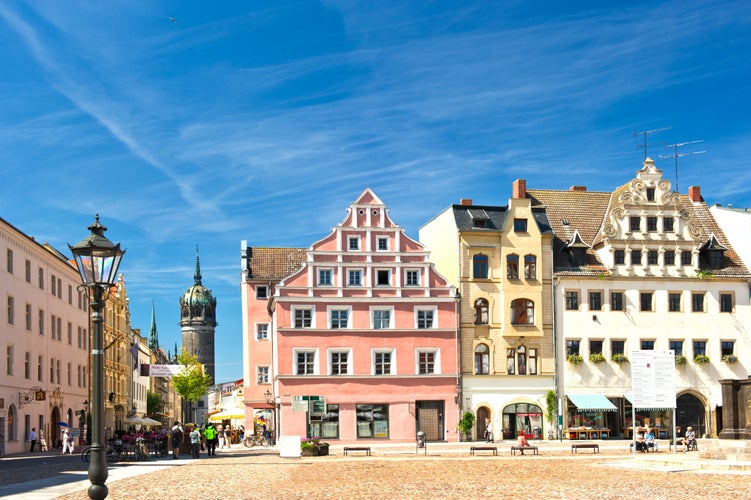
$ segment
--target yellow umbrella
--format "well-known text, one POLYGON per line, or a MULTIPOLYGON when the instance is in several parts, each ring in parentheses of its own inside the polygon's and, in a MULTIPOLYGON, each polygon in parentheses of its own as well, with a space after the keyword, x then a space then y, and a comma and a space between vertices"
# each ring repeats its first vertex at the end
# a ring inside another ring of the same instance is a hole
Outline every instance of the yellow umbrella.
POLYGON ((226 410, 212 415, 207 419, 211 422, 220 422, 227 419, 236 420, 244 419, 246 415, 238 410, 226 410))

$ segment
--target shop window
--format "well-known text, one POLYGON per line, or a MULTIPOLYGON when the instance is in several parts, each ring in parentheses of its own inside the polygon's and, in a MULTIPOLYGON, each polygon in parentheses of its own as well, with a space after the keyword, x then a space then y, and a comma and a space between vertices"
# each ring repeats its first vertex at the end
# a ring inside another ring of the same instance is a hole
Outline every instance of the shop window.
POLYGON ((522 433, 529 439, 542 439, 542 410, 538 405, 526 403, 518 403, 504 407, 502 414, 502 425, 503 439, 515 439, 518 433, 522 433))
POLYGON ((310 408, 308 437, 318 437, 330 439, 335 439, 339 437, 339 404, 326 404, 323 400, 317 401, 310 401, 310 408))
POLYGON ((389 438, 389 405, 385 404, 356 404, 356 411, 357 438, 389 438))
POLYGON ((489 347, 485 344, 478 344, 475 349, 475 375, 489 375, 489 347))

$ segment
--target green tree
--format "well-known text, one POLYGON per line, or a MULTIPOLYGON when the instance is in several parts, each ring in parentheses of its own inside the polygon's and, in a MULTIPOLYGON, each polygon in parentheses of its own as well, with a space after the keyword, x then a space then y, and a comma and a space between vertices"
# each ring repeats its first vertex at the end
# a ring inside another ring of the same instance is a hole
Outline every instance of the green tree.
MULTIPOLYGON (((557 410, 557 399, 555 391, 549 390, 545 395, 546 408, 545 409, 545 418, 550 427, 550 432, 554 427, 554 421, 556 416, 557 410)), ((548 433, 551 435, 551 432, 548 433)))
POLYGON ((197 357, 189 354, 183 350, 177 357, 178 364, 184 367, 180 374, 172 375, 172 381, 176 391, 185 401, 196 402, 206 393, 208 389, 213 383, 211 377, 203 372, 202 366, 199 362, 197 357))
POLYGON ((463 413, 459 425, 462 434, 467 441, 471 440, 471 436, 475 417, 473 413, 468 411, 463 413))
POLYGON ((163 408, 164 404, 162 396, 158 393, 154 393, 150 391, 147 391, 147 415, 154 415, 163 412, 163 408))

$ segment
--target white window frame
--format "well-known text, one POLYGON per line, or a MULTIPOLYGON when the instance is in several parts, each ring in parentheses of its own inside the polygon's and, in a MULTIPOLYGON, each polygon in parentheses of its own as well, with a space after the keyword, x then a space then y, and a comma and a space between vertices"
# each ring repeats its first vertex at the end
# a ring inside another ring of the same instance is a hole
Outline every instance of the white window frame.
POLYGON ((318 270, 317 277, 318 281, 317 282, 318 286, 333 286, 333 268, 319 268, 318 270), (328 273, 328 281, 326 284, 322 278, 322 273, 328 273))
POLYGON ((375 268, 374 271, 374 286, 383 287, 389 287, 393 286, 392 283, 392 277, 393 273, 391 268, 375 268), (387 283, 383 284, 379 282, 378 276, 379 272, 387 272, 388 276, 387 283))
POLYGON ((421 286, 421 282, 422 274, 420 269, 412 268, 404 270, 404 287, 417 287, 421 286), (409 273, 413 273, 412 272, 416 273, 417 279, 417 284, 411 284, 408 279, 409 273))
POLYGON ((267 300, 269 297, 269 289, 268 285, 256 285, 255 288, 256 299, 261 300, 267 300))
POLYGON ((362 268, 352 268, 347 270, 347 286, 352 287, 360 287, 364 286, 363 280, 364 276, 362 268), (355 284, 351 283, 351 277, 352 277, 351 273, 358 273, 359 277, 359 283, 355 284))
POLYGON ((396 349, 392 348, 372 348, 371 351, 371 374, 375 376, 379 376, 396 375, 397 373, 396 353, 396 349), (388 352, 391 356, 390 365, 389 369, 390 369, 389 373, 379 374, 381 375, 376 375, 376 354, 383 354, 388 352))
POLYGON ((434 329, 438 328, 438 320, 437 307, 433 306, 425 307, 426 306, 414 307, 414 328, 422 330, 427 329, 434 329), (420 312, 426 312, 428 311, 432 312, 432 325, 428 328, 419 328, 418 323, 419 325, 418 317, 420 312))
POLYGON ((387 236, 377 236, 376 239, 376 251, 385 252, 389 251, 390 249, 390 238, 387 236), (385 248, 381 249, 380 244, 382 241, 386 241, 385 248))
POLYGON ((258 341, 269 341, 270 339, 270 323, 266 322, 257 322, 255 325, 255 340, 258 341), (259 327, 260 327, 265 325, 266 329, 266 334, 264 338, 259 337, 259 327))
POLYGON ((297 376, 316 375, 320 374, 320 361, 319 352, 318 348, 301 348, 297 349, 293 349, 292 364, 292 373, 297 376), (314 357, 313 362, 313 374, 300 374, 298 371, 298 365, 297 358, 299 353, 312 353, 314 357))
POLYGON ((393 329, 394 325, 394 307, 393 306, 389 307, 370 307, 370 329, 393 329), (387 311, 389 314, 389 325, 385 328, 376 328, 375 326, 374 315, 376 311, 387 311))
POLYGON ((347 250, 350 251, 356 251, 360 250, 360 237, 358 236, 348 236, 347 239, 347 250))
POLYGON ((315 328, 315 320, 316 316, 315 311, 315 306, 291 306, 290 323, 290 328, 297 329, 315 328), (296 317, 296 312, 299 310, 311 310, 311 323, 310 327, 295 327, 296 317))
POLYGON ((351 329, 352 321, 352 306, 327 306, 327 320, 329 329, 351 329), (345 311, 347 314, 347 324, 343 327, 339 326, 335 327, 333 325, 333 313, 336 311, 345 311))
POLYGON ((266 384, 270 384, 270 367, 267 365, 258 365, 256 371, 256 377, 257 385, 266 384), (261 381, 262 370, 265 370, 265 379, 261 381))
POLYGON ((327 351, 327 374, 331 376, 348 375, 352 375, 353 371, 353 367, 352 348, 328 348, 327 351), (338 374, 333 374, 333 361, 332 356, 335 354, 343 354, 347 354, 347 360, 346 373, 338 374))
POLYGON ((441 375, 440 364, 440 348, 417 348, 415 351, 415 374, 420 375, 441 375), (433 366, 434 370, 430 373, 424 374, 420 372, 420 353, 433 353, 434 355, 433 366))

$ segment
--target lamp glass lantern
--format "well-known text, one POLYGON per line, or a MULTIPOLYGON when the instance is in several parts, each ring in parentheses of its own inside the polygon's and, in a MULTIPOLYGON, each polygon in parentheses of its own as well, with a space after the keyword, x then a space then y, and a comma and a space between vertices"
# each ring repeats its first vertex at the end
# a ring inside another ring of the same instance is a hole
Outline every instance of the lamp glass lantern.
POLYGON ((114 284, 121 259, 125 252, 120 248, 120 244, 115 245, 103 235, 107 228, 100 223, 97 213, 95 223, 88 227, 91 232, 89 236, 85 238, 75 245, 69 247, 74 257, 83 285, 89 287, 97 286, 108 287, 114 284))
POLYGON ((265 395, 266 401, 268 404, 272 404, 273 402, 273 396, 271 392, 267 389, 264 395, 265 395))

